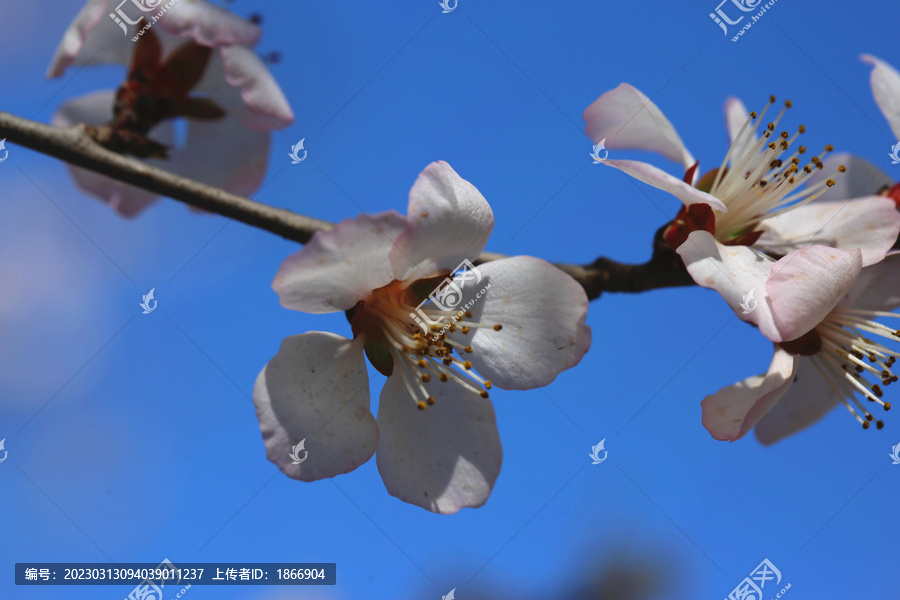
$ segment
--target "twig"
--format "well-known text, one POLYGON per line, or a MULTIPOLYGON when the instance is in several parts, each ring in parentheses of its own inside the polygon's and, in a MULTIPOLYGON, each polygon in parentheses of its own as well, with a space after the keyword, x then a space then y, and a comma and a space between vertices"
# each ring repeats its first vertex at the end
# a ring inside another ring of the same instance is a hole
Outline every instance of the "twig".
MULTIPOLYGON (((301 215, 254 201, 146 164, 138 160, 109 151, 85 134, 84 126, 80 125, 65 128, 46 125, 0 111, 0 137, 75 165, 132 185, 179 201, 206 211, 222 215, 302 244, 308 242, 315 232, 333 229, 334 223, 301 215)), ((590 299, 596 299, 604 292, 640 292, 665 287, 694 285, 679 257, 661 241, 661 228, 655 237, 652 259, 643 265, 624 264, 601 257, 589 265, 553 264, 570 275, 584 287, 590 299)), ((478 258, 478 263, 505 258, 504 254, 485 253, 478 258)))

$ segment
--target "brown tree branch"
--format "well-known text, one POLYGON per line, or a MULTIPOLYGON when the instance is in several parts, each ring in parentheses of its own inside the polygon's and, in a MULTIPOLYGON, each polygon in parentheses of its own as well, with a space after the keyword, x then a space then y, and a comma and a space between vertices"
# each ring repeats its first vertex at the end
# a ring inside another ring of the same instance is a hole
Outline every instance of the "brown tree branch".
MULTIPOLYGON (((315 232, 333 229, 334 223, 297 214, 291 211, 263 204, 146 164, 138 160, 109 151, 88 136, 81 125, 64 128, 39 123, 0 111, 0 137, 72 164, 173 199, 206 211, 222 215, 302 244, 308 242, 315 232)), ((596 299, 604 292, 639 292, 666 287, 694 285, 679 256, 661 241, 662 227, 655 236, 651 260, 643 264, 625 264, 601 257, 589 265, 553 263, 559 268, 569 274, 584 287, 590 299, 596 299)), ((499 254, 485 252, 478 259, 478 264, 506 257, 499 254)))

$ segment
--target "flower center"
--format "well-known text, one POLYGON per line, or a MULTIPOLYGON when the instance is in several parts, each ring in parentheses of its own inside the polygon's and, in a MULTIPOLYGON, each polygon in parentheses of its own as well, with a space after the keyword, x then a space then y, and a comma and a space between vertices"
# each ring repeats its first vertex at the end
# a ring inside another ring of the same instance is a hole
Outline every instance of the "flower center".
MULTIPOLYGON (((889 312, 845 309, 835 309, 815 330, 820 336, 823 351, 811 356, 814 364, 853 416, 868 430, 874 417, 857 397, 859 391, 869 402, 880 404, 885 411, 891 409, 891 403, 883 401, 883 388, 899 379, 891 369, 900 355, 896 350, 889 349, 885 345, 866 336, 872 334, 894 342, 900 342, 900 332, 873 320, 879 317, 900 318, 898 314, 889 312)), ((881 420, 876 420, 876 428, 881 429, 884 425, 881 420)))
MULTIPOLYGON (((500 331, 503 325, 472 322, 473 314, 470 310, 447 311, 438 309, 430 303, 421 304, 422 298, 413 291, 418 285, 407 286, 396 280, 386 286, 374 290, 370 298, 356 306, 351 321, 354 337, 361 335, 366 337, 366 352, 373 365, 385 375, 391 375, 397 368, 404 384, 420 411, 435 403, 435 396, 428 391, 430 385, 453 383, 487 400, 492 384, 475 373, 470 358, 475 351, 472 346, 449 338, 449 334, 459 332, 460 336, 474 335, 474 330, 500 331)), ((433 280, 442 281, 442 277, 433 280)))
POLYGON ((788 100, 776 118, 767 124, 758 139, 754 140, 758 126, 771 106, 775 103, 775 97, 771 95, 769 101, 761 113, 751 112, 728 151, 721 167, 706 174, 696 186, 721 200, 728 209, 728 213, 716 213, 716 238, 723 243, 741 243, 738 238, 750 236, 761 220, 781 214, 811 202, 836 183, 831 177, 846 170, 843 164, 827 179, 800 190, 815 171, 824 168, 821 157, 834 149, 828 144, 821 155, 811 157, 806 165, 801 166, 801 157, 808 150, 802 145, 790 150, 798 137, 806 131, 802 124, 792 136, 786 129, 776 134, 777 126, 792 103, 788 100))

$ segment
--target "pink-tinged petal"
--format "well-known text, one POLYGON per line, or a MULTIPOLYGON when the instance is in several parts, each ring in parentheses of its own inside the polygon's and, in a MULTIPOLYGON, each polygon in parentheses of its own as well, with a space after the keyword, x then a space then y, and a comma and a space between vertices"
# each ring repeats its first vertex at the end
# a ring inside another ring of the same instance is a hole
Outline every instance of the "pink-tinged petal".
POLYGON ((686 206, 699 203, 708 205, 719 212, 727 212, 726 206, 717 198, 705 192, 699 190, 687 184, 681 179, 675 177, 647 163, 629 160, 606 160, 604 164, 614 167, 643 182, 675 196, 686 206))
POLYGON ((633 149, 657 152, 675 162, 682 163, 686 169, 692 166, 695 160, 683 143, 674 127, 657 106, 639 90, 627 83, 622 83, 617 87, 605 93, 592 103, 583 113, 583 119, 587 121, 585 129, 587 135, 595 144, 605 139, 605 147, 613 149, 633 149))
POLYGON ((443 269, 454 269, 465 259, 474 259, 483 251, 494 224, 494 217, 489 204, 475 186, 463 179, 444 160, 429 164, 420 174, 410 192, 407 213, 409 227, 400 237, 390 256, 396 278, 400 280, 430 276, 443 269))
POLYGON ((388 380, 381 393, 377 420, 381 435, 376 455, 377 465, 388 492, 401 500, 440 514, 453 514, 463 508, 482 506, 488 499, 501 467, 502 451, 493 408, 490 401, 453 383, 431 383, 429 390, 437 401, 425 410, 418 410, 399 374, 395 372, 388 380))
POLYGON ((891 65, 873 56, 865 54, 861 56, 861 60, 874 66, 870 79, 874 98, 889 124, 896 139, 900 139, 900 73, 891 65))
MULTIPOLYGON (((66 165, 78 188, 106 203, 123 216, 134 216, 157 198, 157 194, 141 189, 79 167, 66 165)), ((112 119, 112 109, 116 93, 112 91, 101 91, 76 98, 63 104, 53 116, 52 123, 58 126, 67 127, 80 123, 91 125, 100 125, 112 119)), ((150 138, 170 147, 174 144, 175 134, 171 121, 165 121, 149 132, 150 138)), ((150 165, 169 170, 178 164, 178 156, 176 151, 170 159, 152 159, 141 161, 150 165)))
MULTIPOLYGON (((245 115, 240 112, 236 115, 245 125, 254 129, 266 131, 286 128, 294 122, 294 115, 290 106, 280 87, 266 66, 255 52, 243 46, 230 46, 219 49, 224 67, 224 76, 230 85, 240 90, 241 98, 249 113, 245 115)), ((209 69, 218 69, 217 65, 210 65, 209 69)))
POLYGON ((840 403, 840 399, 829 384, 810 359, 798 356, 797 366, 792 385, 777 404, 759 421, 754 429, 757 438, 762 444, 770 445, 817 422, 828 412, 840 403))
POLYGON ((406 227, 407 219, 393 211, 373 215, 362 215, 343 221, 330 231, 318 231, 303 249, 287 258, 281 266, 272 284, 284 307, 310 313, 324 313, 347 310, 370 295, 373 290, 388 284, 394 279, 388 255, 396 239, 406 227))
POLYGON ((839 306, 843 308, 861 310, 884 311, 891 311, 900 306, 900 252, 892 252, 887 255, 884 260, 874 265, 864 268, 846 297, 839 306))
POLYGON ((790 341, 798 338, 817 326, 845 296, 858 277, 862 268, 862 259, 860 250, 844 251, 824 246, 810 246, 791 252, 774 263, 766 287, 775 324, 781 339, 772 341, 790 341))
POLYGON ((816 169, 807 181, 806 188, 830 179, 835 180, 835 185, 829 188, 816 199, 820 202, 848 199, 876 195, 893 185, 893 180, 884 171, 866 160, 847 153, 838 153, 829 156, 824 160, 822 169, 816 169), (842 165, 847 169, 844 173, 839 173, 838 168, 842 165))
POLYGON ((863 267, 880 262, 896 241, 900 232, 900 215, 893 200, 881 195, 850 200, 832 201, 818 200, 775 217, 763 220, 758 227, 765 232, 754 246, 780 255, 805 246, 817 244, 844 250, 861 249, 863 267))
POLYGON ((769 277, 773 261, 747 246, 726 246, 718 243, 712 235, 705 231, 696 231, 691 233, 686 241, 675 251, 681 256, 690 275, 698 285, 716 290, 741 319, 758 326, 762 334, 774 341, 783 341, 773 322, 772 310, 766 294, 766 283, 769 277))
POLYGON ((781 349, 776 349, 767 373, 751 377, 722 389, 701 401, 703 426, 707 429, 714 439, 725 441, 734 441, 741 438, 768 413, 785 394, 791 385, 798 358, 781 349))
POLYGON ((284 339, 280 349, 258 376, 254 389, 253 398, 268 458, 284 473, 292 478, 304 481, 313 481, 349 472, 369 460, 375 452, 379 436, 378 426, 370 411, 369 387, 361 340, 352 341, 337 335, 325 332, 310 332, 284 339), (301 464, 293 464, 292 448, 304 441, 304 450, 296 452, 301 464))
POLYGON ((177 164, 178 172, 186 176, 239 195, 248 196, 255 192, 263 182, 267 167, 270 148, 270 133, 248 129, 227 113, 224 118, 212 121, 187 119, 186 145, 177 164))
MULTIPOLYGON (((190 38, 199 45, 211 47, 233 45, 237 44, 251 46, 257 43, 262 32, 259 27, 205 0, 179 0, 161 16, 156 24, 171 34, 177 36, 190 38)), ((148 14, 159 14, 155 12, 148 14)))
POLYGON ((729 97, 726 101, 724 107, 725 121, 730 143, 735 146, 730 160, 730 164, 738 164, 752 149, 757 141, 757 137, 754 132, 755 128, 753 122, 747 123, 749 119, 749 113, 743 102, 735 97, 729 97), (740 134, 740 140, 736 145, 734 144, 740 134))
POLYGON ((112 19, 108 18, 110 0, 90 0, 81 10, 69 26, 55 52, 47 71, 47 78, 55 78, 61 76, 69 66, 76 63, 83 64, 88 60, 98 63, 107 62, 118 62, 126 65, 130 59, 131 52, 128 45, 132 36, 122 32, 112 19), (108 21, 101 24, 104 19, 108 21), (97 29, 98 24, 103 25, 97 29))
POLYGON ((450 337, 459 344, 472 347, 473 352, 465 355, 483 378, 500 388, 523 390, 546 386, 561 372, 576 365, 588 350, 591 342, 591 329, 586 323, 588 300, 583 288, 568 275, 544 260, 525 256, 519 256, 489 262, 478 266, 483 278, 479 283, 469 282, 463 288, 463 300, 457 310, 470 310, 473 316, 465 319, 484 325, 463 335, 458 328, 450 337), (498 332, 493 329, 496 324, 502 325, 498 332))

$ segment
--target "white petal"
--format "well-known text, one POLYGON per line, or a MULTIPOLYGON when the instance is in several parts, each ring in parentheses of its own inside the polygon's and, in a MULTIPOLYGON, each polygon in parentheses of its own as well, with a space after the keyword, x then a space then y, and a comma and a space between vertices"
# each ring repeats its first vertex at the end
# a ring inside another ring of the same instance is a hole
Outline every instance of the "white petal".
POLYGON ((886 256, 884 260, 876 264, 863 269, 847 296, 840 307, 861 310, 884 311, 891 311, 900 306, 900 252, 892 252, 886 256))
POLYGON ((871 55, 862 55, 861 60, 874 66, 870 78, 874 99, 887 120, 896 139, 900 139, 900 73, 889 64, 871 55))
POLYGON ((853 200, 825 201, 818 200, 775 217, 763 220, 758 227, 765 231, 755 246, 764 250, 770 250, 778 254, 785 254, 792 250, 815 244, 828 246, 843 250, 861 249, 864 267, 879 262, 891 248, 900 234, 900 215, 893 200, 882 196, 872 196, 853 200))
POLYGON ((473 347, 473 353, 464 355, 479 373, 496 387, 523 390, 546 386, 561 372, 576 365, 591 346, 591 329, 586 323, 588 300, 583 288, 571 277, 544 260, 525 255, 488 262, 478 267, 484 278, 478 283, 468 283, 463 289, 463 303, 456 310, 463 310, 471 301, 472 318, 467 320, 485 325, 464 335, 458 330, 451 335, 451 340, 473 347), (503 326, 499 332, 492 329, 495 323, 503 326), (489 287, 481 297, 477 297, 489 283, 489 287))
POLYGON ((272 284, 284 307, 311 313, 324 313, 347 310, 370 295, 372 291, 390 283, 394 278, 388 255, 396 239, 406 227, 406 219, 394 211, 370 216, 364 214, 341 222, 331 231, 316 233, 303 249, 287 258, 281 266, 272 284))
POLYGON ((774 443, 815 423, 839 403, 840 399, 809 358, 799 357, 793 383, 781 399, 756 425, 755 432, 757 439, 765 445, 774 443))
POLYGON ((673 195, 682 201, 685 206, 698 203, 707 204, 716 211, 727 212, 726 206, 717 198, 705 192, 699 190, 687 184, 681 179, 675 177, 647 163, 628 160, 606 160, 604 164, 614 167, 643 182, 673 195))
POLYGON ((780 349, 776 349, 770 366, 766 374, 751 377, 731 386, 725 387, 702 401, 703 425, 716 440, 733 441, 741 438, 768 413, 785 394, 791 385, 793 374, 796 368, 797 358, 780 349))
POLYGON ((730 160, 730 164, 738 164, 745 155, 751 151, 758 139, 754 132, 754 122, 747 124, 749 113, 743 102, 735 97, 731 97, 726 100, 724 107, 725 120, 730 142, 732 146, 746 124, 746 128, 741 136, 740 141, 735 147, 730 160))
MULTIPOLYGON (((156 194, 79 167, 66 165, 79 188, 107 203, 115 210, 124 216, 133 216, 158 197, 156 194)), ((63 104, 53 116, 52 121, 54 125, 66 127, 79 123, 91 125, 100 125, 110 120, 113 115, 112 109, 116 93, 112 91, 100 91, 76 98, 63 104)), ((174 143, 174 128, 171 121, 165 121, 149 132, 150 138, 171 148, 174 143)), ((164 169, 171 170, 180 163, 177 150, 171 153, 171 159, 148 159, 141 162, 164 169)))
POLYGON ((432 384, 430 390, 436 399, 436 404, 419 411, 396 370, 385 385, 381 394, 378 413, 378 424, 381 434, 376 457, 378 468, 389 493, 404 501, 440 514, 452 514, 466 507, 479 507, 485 503, 499 474, 502 458, 502 450, 491 402, 451 382, 432 384))
POLYGON ((848 252, 823 246, 809 246, 790 253, 773 264, 766 287, 773 320, 780 338, 768 337, 774 341, 787 341, 797 339, 817 326, 846 295, 858 277, 863 265, 859 249, 848 252))
POLYGON ((474 185, 463 179, 445 161, 433 162, 421 172, 410 192, 407 213, 409 227, 400 237, 390 255, 396 278, 402 280, 431 276, 443 269, 454 269, 465 259, 474 259, 483 251, 494 224, 493 214, 489 204, 474 185))
MULTIPOLYGON (((189 37, 199 45, 210 47, 233 45, 237 44, 252 46, 258 42, 261 32, 259 27, 205 0, 177 0, 160 18, 157 24, 173 35, 189 37)), ((158 11, 147 14, 156 15, 158 11)))
POLYGON ((278 352, 260 373, 254 388, 253 398, 268 457, 283 472, 290 477, 304 481, 313 481, 349 472, 369 460, 375 451, 379 437, 377 424, 369 409, 369 387, 361 340, 352 341, 337 335, 325 332, 311 332, 286 338, 278 352), (307 456, 301 451, 295 454, 303 461, 299 464, 291 457, 292 448, 303 441, 307 456))
POLYGON ((239 195, 248 196, 255 192, 263 182, 267 167, 270 148, 270 133, 250 130, 227 113, 224 118, 210 121, 204 120, 186 119, 187 125, 186 145, 177 164, 178 172, 186 176, 239 195))
POLYGON ((673 161, 682 163, 686 169, 694 164, 694 159, 683 143, 674 127, 657 106, 639 90, 627 83, 623 83, 614 89, 606 92, 596 100, 584 111, 583 118, 587 121, 585 129, 587 135, 595 144, 605 139, 605 147, 613 149, 633 149, 657 152, 673 161))
POLYGON ((816 169, 807 181, 806 188, 831 178, 835 181, 835 185, 829 188, 816 199, 821 202, 836 200, 844 200, 878 194, 893 185, 893 180, 883 170, 864 159, 845 153, 838 153, 827 156, 823 163, 823 169, 816 169), (837 168, 842 165, 846 167, 846 172, 840 174, 837 168))
MULTIPOLYGON (((90 0, 81 10, 65 32, 61 41, 47 70, 47 78, 60 77, 71 64, 84 64, 89 60, 93 63, 115 62, 121 64, 128 64, 134 44, 129 39, 134 36, 131 28, 125 32, 109 17, 111 0, 90 0)), ((130 19, 136 20, 137 12, 130 19)), ((133 27, 125 23, 126 28, 133 27)))
MULTIPOLYGON (((254 51, 242 46, 221 47, 220 53, 224 66, 224 75, 230 85, 239 89, 242 100, 248 111, 246 115, 240 113, 236 116, 247 126, 256 129, 266 131, 286 128, 294 122, 294 115, 289 104, 280 87, 266 66, 254 51)), ((209 69, 217 69, 212 64, 209 69)))
POLYGON ((774 341, 782 341, 774 324, 766 290, 766 284, 770 274, 773 261, 747 246, 726 246, 719 244, 711 234, 705 231, 696 231, 691 233, 686 241, 675 251, 681 256, 690 275, 698 285, 716 290, 742 320, 758 325, 762 333, 774 341))

